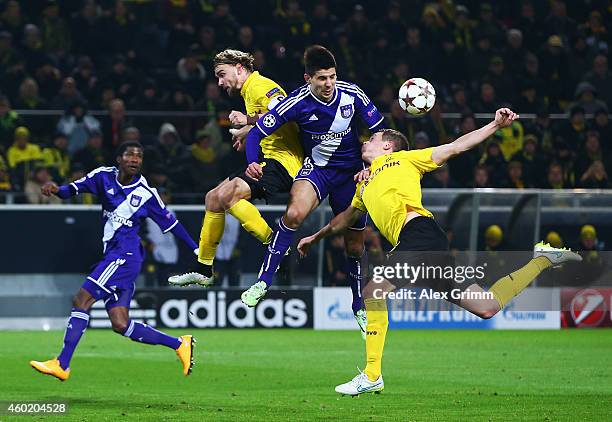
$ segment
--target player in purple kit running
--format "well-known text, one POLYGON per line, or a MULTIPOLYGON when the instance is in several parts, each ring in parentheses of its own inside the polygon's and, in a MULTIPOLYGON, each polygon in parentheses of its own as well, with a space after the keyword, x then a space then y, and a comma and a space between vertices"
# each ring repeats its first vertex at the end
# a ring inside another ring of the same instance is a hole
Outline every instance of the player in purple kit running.
MULTIPOLYGON (((361 156, 361 146, 356 128, 355 116, 359 116, 372 132, 384 128, 383 116, 360 88, 354 84, 336 80, 336 62, 331 52, 322 46, 315 45, 306 49, 304 56, 306 84, 293 92, 272 110, 261 117, 247 136, 246 144, 248 167, 247 174, 255 179, 262 175, 258 160, 260 140, 290 121, 298 124, 306 157, 303 166, 295 178, 286 212, 280 220, 267 251, 257 282, 242 294, 243 303, 254 307, 265 294, 284 255, 291 243, 296 230, 310 213, 327 197, 335 216, 343 211, 350 205, 355 189, 354 175, 364 168, 361 156)), ((349 277, 352 289, 359 289, 360 277, 360 259, 364 252, 363 236, 366 220, 365 215, 345 233, 345 245, 348 257, 349 277)), ((353 303, 353 309, 363 333, 365 329, 365 314, 361 322, 358 313, 364 313, 358 293, 353 303)))
POLYGON ((143 146, 137 142, 125 142, 119 146, 117 153, 118 167, 101 167, 92 171, 84 177, 68 185, 58 186, 51 181, 41 188, 44 195, 54 194, 63 199, 83 193, 91 193, 97 195, 103 206, 103 248, 104 258, 96 266, 73 299, 73 306, 64 337, 64 346, 58 358, 40 362, 31 360, 30 365, 39 372, 50 375, 64 381, 70 376, 70 360, 89 322, 89 310, 96 301, 103 299, 114 331, 138 342, 155 345, 160 344, 175 350, 182 364, 184 376, 190 374, 193 363, 193 339, 190 334, 175 338, 129 318, 129 306, 134 293, 136 278, 139 274, 144 257, 144 252, 138 232, 142 221, 148 217, 154 220, 164 232, 170 231, 184 242, 197 256, 197 245, 177 219, 167 209, 155 189, 150 187, 140 172, 143 159, 143 146))

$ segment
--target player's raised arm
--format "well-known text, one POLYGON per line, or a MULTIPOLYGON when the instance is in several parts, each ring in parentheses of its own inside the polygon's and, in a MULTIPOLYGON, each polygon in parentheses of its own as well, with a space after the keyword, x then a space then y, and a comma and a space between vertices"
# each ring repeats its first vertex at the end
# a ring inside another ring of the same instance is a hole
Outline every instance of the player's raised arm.
POLYGON ((300 239, 297 249, 302 257, 307 255, 310 245, 319 241, 327 236, 339 233, 343 231, 355 223, 364 213, 363 211, 351 205, 344 211, 336 216, 325 226, 313 235, 300 239))
POLYGON ((507 108, 501 108, 496 111, 495 119, 486 125, 478 129, 468 133, 462 136, 450 143, 434 147, 431 158, 436 164, 441 165, 453 157, 471 149, 479 144, 495 133, 499 129, 509 126, 515 120, 520 116, 507 108))
POLYGON ((105 172, 111 172, 116 170, 112 167, 101 167, 92 171, 85 176, 66 185, 59 186, 54 182, 49 182, 42 186, 41 191, 43 195, 48 196, 54 194, 62 199, 66 199, 81 193, 91 193, 97 195, 98 193, 98 183, 99 175, 105 172))
POLYGON ((287 122, 286 117, 278 113, 277 109, 273 109, 259 118, 252 129, 249 132, 245 140, 247 161, 249 164, 258 161, 261 154, 261 150, 260 143, 262 139, 270 135, 287 122))

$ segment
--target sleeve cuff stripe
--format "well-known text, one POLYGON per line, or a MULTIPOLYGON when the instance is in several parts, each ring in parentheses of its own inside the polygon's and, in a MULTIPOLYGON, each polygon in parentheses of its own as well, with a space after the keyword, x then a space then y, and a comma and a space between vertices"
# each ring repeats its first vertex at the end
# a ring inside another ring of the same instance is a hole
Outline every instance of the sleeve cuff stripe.
POLYGON ((162 232, 165 233, 166 233, 173 229, 178 223, 178 220, 176 220, 172 225, 162 232))

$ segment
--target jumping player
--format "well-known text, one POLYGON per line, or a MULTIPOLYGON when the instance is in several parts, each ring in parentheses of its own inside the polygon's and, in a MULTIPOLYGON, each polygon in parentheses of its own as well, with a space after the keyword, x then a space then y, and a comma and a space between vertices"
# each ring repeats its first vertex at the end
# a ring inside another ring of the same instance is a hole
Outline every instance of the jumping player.
MULTIPOLYGON (((274 133, 288 122, 295 122, 299 126, 306 157, 291 189, 291 197, 285 213, 279 222, 261 268, 257 282, 242 294, 242 301, 249 306, 255 306, 266 293, 285 251, 289 248, 296 230, 310 213, 327 197, 335 216, 349 207, 355 188, 354 175, 363 169, 355 116, 359 117, 372 132, 383 128, 383 116, 360 88, 354 84, 336 80, 336 62, 331 52, 322 46, 315 45, 306 49, 304 56, 306 84, 293 92, 275 108, 261 117, 247 136, 246 142, 247 158, 250 164, 246 174, 260 178, 262 171, 257 162, 261 139, 274 133)), ((365 313, 362 308, 360 289, 360 259, 364 253, 363 236, 366 220, 365 215, 353 223, 344 235, 349 278, 353 292, 353 310, 364 334, 365 313)))
MULTIPOLYGON (((362 147, 362 159, 371 166, 369 178, 359 183, 350 206, 314 235, 302 239, 297 246, 301 255, 307 254, 310 245, 329 235, 340 232, 368 213, 377 227, 393 247, 388 255, 387 269, 397 265, 446 267, 454 265, 454 260, 449 251, 448 239, 429 211, 423 207, 420 181, 424 173, 435 170, 451 158, 473 148, 495 133, 499 129, 510 125, 518 116, 506 107, 496 111, 495 119, 484 127, 462 136, 451 143, 421 150, 409 151, 406 137, 398 131, 388 129, 374 134, 362 147)), ((581 256, 569 250, 554 248, 547 244, 539 243, 534 248, 534 258, 521 268, 495 282, 489 290, 490 295, 483 295, 484 291, 477 283, 464 287, 453 279, 436 279, 418 280, 436 291, 451 293, 449 300, 481 318, 491 318, 524 289, 545 269, 570 261, 581 261, 581 256), (473 293, 453 300, 452 291, 456 290, 473 293)), ((336 392, 353 396, 368 392, 379 392, 385 388, 381 370, 381 363, 388 323, 388 317, 385 294, 406 285, 411 281, 397 278, 369 283, 363 288, 368 322, 367 327, 366 348, 367 364, 364 371, 348 382, 337 386, 336 392)))
POLYGON ((73 306, 64 337, 63 349, 57 358, 46 361, 31 361, 30 365, 41 373, 51 375, 63 381, 69 379, 71 358, 88 325, 90 308, 98 299, 104 301, 114 331, 137 342, 155 345, 163 345, 175 350, 182 364, 184 376, 190 375, 193 363, 193 339, 190 334, 175 338, 129 318, 129 306, 135 290, 135 280, 140 271, 145 254, 138 233, 142 221, 148 217, 154 220, 164 232, 171 232, 185 243, 197 256, 197 246, 181 224, 166 208, 156 190, 150 187, 140 172, 143 160, 143 147, 139 142, 131 141, 119 145, 116 159, 118 167, 99 167, 75 182, 59 187, 51 181, 42 187, 42 193, 47 196, 53 194, 63 199, 83 193, 90 193, 98 196, 102 203, 104 228, 102 237, 104 258, 96 266, 73 299, 73 306))
MULTIPOLYGON (((267 201, 279 193, 288 193, 291 188, 294 177, 302 165, 303 153, 295 124, 288 124, 263 139, 261 144, 262 154, 256 158, 263 170, 261 179, 257 180, 247 176, 244 169, 220 183, 217 187, 207 193, 205 199, 206 211, 201 229, 198 262, 194 271, 168 278, 170 284, 183 286, 194 284, 209 286, 213 283, 213 264, 216 250, 223 233, 226 212, 238 219, 242 227, 264 244, 270 243, 272 236, 272 230, 256 208, 249 200, 254 199, 263 199, 267 201)), ((229 95, 241 95, 244 99, 247 115, 235 110, 230 113, 231 124, 242 128, 232 130, 236 148, 240 149, 246 135, 260 116, 272 109, 285 98, 286 93, 278 84, 254 71, 253 66, 254 57, 250 54, 236 50, 228 49, 215 55, 214 70, 219 86, 223 87, 229 95)))

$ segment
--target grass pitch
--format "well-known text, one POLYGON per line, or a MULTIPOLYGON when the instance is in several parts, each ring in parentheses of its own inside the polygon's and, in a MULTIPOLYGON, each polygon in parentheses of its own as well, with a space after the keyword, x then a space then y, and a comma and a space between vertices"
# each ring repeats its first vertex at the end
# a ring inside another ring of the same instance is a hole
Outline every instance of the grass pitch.
MULTIPOLYGON (((174 352, 164 347, 137 344, 106 330, 89 330, 75 353, 70 380, 63 383, 34 371, 28 364, 29 359, 46 359, 58 354, 63 332, 0 332, 0 401, 65 401, 70 404, 67 416, 35 416, 39 420, 79 421, 122 420, 266 421, 281 420, 353 421, 466 420, 502 421, 513 420, 581 420, 596 421, 612 419, 612 330, 514 331, 390 331, 383 366, 386 389, 381 395, 367 395, 357 398, 341 397, 332 390, 336 384, 349 381, 364 364, 364 344, 357 332, 338 332, 303 330, 201 330, 193 332, 198 340, 194 373, 184 378, 174 352)), ((0 421, 25 419, 0 414, 0 421)))

